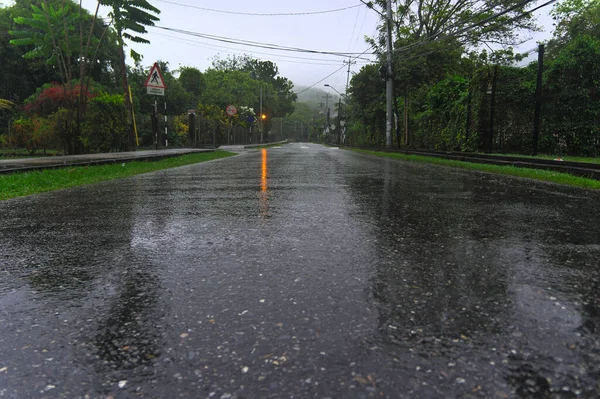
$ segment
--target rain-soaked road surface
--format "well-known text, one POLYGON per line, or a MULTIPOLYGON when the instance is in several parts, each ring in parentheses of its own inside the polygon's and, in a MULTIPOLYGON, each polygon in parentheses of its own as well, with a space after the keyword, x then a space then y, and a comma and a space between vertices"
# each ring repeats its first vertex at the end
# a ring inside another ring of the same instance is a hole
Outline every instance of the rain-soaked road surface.
POLYGON ((510 178, 375 158, 309 144, 293 144, 267 150, 252 150, 233 158, 0 203, 0 397, 129 398, 389 397, 488 397, 600 397, 600 196, 593 192, 510 178))

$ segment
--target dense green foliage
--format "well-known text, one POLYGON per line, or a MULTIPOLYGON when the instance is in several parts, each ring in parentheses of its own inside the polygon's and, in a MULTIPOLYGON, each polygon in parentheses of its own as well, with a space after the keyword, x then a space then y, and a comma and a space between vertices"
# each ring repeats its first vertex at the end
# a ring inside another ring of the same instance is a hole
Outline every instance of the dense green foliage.
POLYGON ((16 0, 14 5, 0 8, 0 98, 5 100, 0 101, 0 146, 26 149, 31 155, 56 149, 69 154, 130 150, 135 144, 134 120, 140 146, 162 145, 168 141, 169 146, 188 145, 189 110, 194 110, 204 131, 203 143, 207 143, 209 135, 220 143, 228 142, 227 132, 237 129, 239 140, 249 140, 248 133, 262 131, 267 141, 275 117, 289 116, 294 110, 296 98, 291 81, 279 75, 278 67, 272 62, 257 60, 247 56, 215 60, 212 67, 203 72, 190 65, 171 71, 167 62, 158 61, 167 87, 165 98, 148 95, 144 86, 151 65, 141 63, 141 55, 131 51, 130 57, 136 62, 134 67, 126 66, 125 42, 147 43, 146 28, 158 21, 159 10, 147 0, 99 0, 98 5, 109 6, 111 23, 107 24, 97 15, 80 8, 79 2, 72 0, 16 0), (229 105, 235 105, 239 112, 233 117, 226 116, 224 108, 229 105), (261 91, 264 120, 260 121, 261 91), (168 115, 165 136, 164 113, 168 115), (156 100, 157 114, 154 118, 156 100))
MULTIPOLYGON (((514 32, 515 27, 534 28, 529 16, 507 21, 509 25, 498 23, 483 25, 463 33, 464 27, 472 23, 470 2, 458 1, 451 4, 464 4, 464 15, 451 15, 441 9, 446 2, 430 2, 426 12, 414 14, 415 9, 398 0, 394 15, 394 69, 396 126, 395 145, 429 149, 483 151, 491 140, 493 151, 528 154, 532 152, 536 85, 537 60, 525 66, 517 66, 522 57, 508 49, 489 52, 471 50, 475 44, 494 42, 500 37, 504 43, 516 39, 506 32, 514 32)), ((596 156, 600 155, 600 9, 598 0, 567 0, 558 4, 552 12, 557 27, 553 38, 546 46, 542 86, 542 116, 538 150, 545 153, 596 156)), ((380 65, 367 65, 352 79, 349 91, 351 118, 348 142, 357 145, 380 146, 385 144, 385 84, 381 74, 380 65)), ((372 43, 380 54, 381 64, 385 59, 382 52, 384 37, 373 38, 372 43)), ((494 2, 494 9, 512 9, 514 2, 494 2)), ((515 8, 514 13, 520 13, 523 9, 515 8)), ((486 18, 486 12, 476 18, 486 18)))
POLYGON ((104 93, 91 99, 88 107, 86 120, 83 127, 82 138, 83 144, 87 152, 106 152, 117 151, 125 146, 127 139, 127 135, 125 115, 123 112, 123 96, 119 94, 110 94, 104 93))

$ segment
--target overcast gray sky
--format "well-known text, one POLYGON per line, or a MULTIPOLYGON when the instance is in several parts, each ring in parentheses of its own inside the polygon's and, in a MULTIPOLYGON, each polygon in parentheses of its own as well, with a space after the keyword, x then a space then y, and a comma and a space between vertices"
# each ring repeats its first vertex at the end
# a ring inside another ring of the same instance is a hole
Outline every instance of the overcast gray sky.
MULTIPOLYGON (((364 40, 364 35, 373 36, 379 18, 376 12, 367 8, 358 0, 306 0, 300 1, 278 0, 231 0, 225 1, 203 0, 148 0, 161 10, 159 26, 225 37, 313 50, 358 53, 365 51, 368 47, 364 40), (237 15, 230 12, 247 13, 310 13, 348 7, 352 8, 331 13, 282 16, 237 15), (226 12, 209 11, 205 9, 221 10, 226 12)), ((194 66, 203 71, 210 66, 214 57, 219 54, 223 59, 229 54, 249 54, 256 58, 273 61, 278 65, 281 75, 290 79, 297 85, 311 85, 337 70, 342 69, 317 85, 321 88, 326 82, 341 92, 345 89, 348 68, 343 68, 343 57, 278 51, 243 46, 195 37, 151 27, 146 37, 152 42, 148 45, 134 44, 133 48, 144 56, 143 64, 148 66, 159 60, 168 61, 171 69, 176 69, 181 66, 194 66)), ((544 27, 545 32, 535 34, 530 41, 519 47, 523 51, 536 46, 536 40, 546 40, 550 35, 552 23, 547 14, 551 6, 537 12, 542 15, 538 23, 544 27)), ((83 0, 83 6, 93 14, 96 4, 96 0, 83 0)), ((351 66, 356 73, 365 62, 358 59, 357 64, 351 66)), ((109 9, 101 9, 100 14, 104 17, 108 16, 109 9)))
MULTIPOLYGON (((323 51, 359 53, 365 51, 368 47, 364 40, 364 35, 373 36, 379 18, 376 12, 367 8, 358 0, 306 0, 302 1, 264 0, 231 0, 225 1, 203 0, 149 0, 152 4, 161 10, 159 26, 231 38, 323 51), (331 13, 286 16, 266 16, 242 15, 205 10, 210 9, 243 13, 309 13, 344 8, 358 6, 331 13)), ((149 65, 159 59, 169 62, 171 70, 183 66, 194 66, 204 71, 209 66, 216 55, 225 57, 229 54, 250 54, 256 58, 275 61, 282 75, 290 79, 297 85, 311 85, 337 70, 342 69, 315 87, 328 83, 339 91, 343 91, 346 84, 347 68, 343 68, 342 57, 278 51, 243 46, 200 38, 150 27, 148 37, 152 44, 133 46, 136 50, 144 55, 144 64, 149 65)), ((534 47, 537 40, 548 37, 548 33, 535 35, 534 39, 520 47, 524 50, 534 47)), ((551 21, 545 16, 539 20, 548 32, 552 27, 551 21)), ((83 0, 84 6, 93 13, 96 0, 83 0)), ((356 73, 364 63, 359 60, 352 68, 356 73)), ((102 10, 103 17, 108 14, 108 10, 102 10)), ((548 6, 542 14, 547 14, 548 6)))
MULTIPOLYGON (((205 0, 149 0, 152 4, 161 10, 159 26, 231 38, 314 50, 361 53, 369 47, 364 40, 365 35, 371 36, 375 31, 378 15, 356 0, 306 0, 302 1, 246 0, 213 1, 205 0), (352 7, 356 7, 331 13, 288 16, 264 16, 242 15, 204 10, 200 8, 247 13, 288 13, 313 12, 352 7)), ((219 55, 224 59, 229 54, 249 54, 256 58, 273 61, 278 65, 281 75, 291 79, 295 84, 310 85, 330 74, 343 66, 343 57, 279 51, 243 46, 200 38, 154 28, 148 28, 150 45, 133 45, 136 50, 144 55, 143 64, 148 65, 159 59, 169 62, 171 69, 176 69, 180 66, 193 66, 203 70, 210 66, 214 57, 219 55)), ((339 91, 343 91, 346 85, 347 67, 341 70, 320 84, 328 83, 339 91)), ((96 0, 83 0, 84 7, 93 12, 96 0)), ((364 63, 358 63, 351 68, 357 72, 364 63)), ((100 11, 105 17, 108 13, 107 9, 100 11)))

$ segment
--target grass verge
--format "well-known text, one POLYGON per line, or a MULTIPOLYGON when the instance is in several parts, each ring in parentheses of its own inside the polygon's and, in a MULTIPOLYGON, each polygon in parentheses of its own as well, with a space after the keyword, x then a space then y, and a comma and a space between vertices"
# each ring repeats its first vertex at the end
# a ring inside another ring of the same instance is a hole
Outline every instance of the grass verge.
POLYGON ((126 177, 159 170, 177 167, 231 156, 236 154, 224 151, 216 151, 216 152, 196 153, 163 159, 158 161, 134 162, 127 162, 124 167, 121 163, 98 166, 82 166, 70 168, 54 169, 0 175, 0 200, 2 200, 83 185, 126 177))
POLYGON ((465 169, 521 177, 567 185, 589 189, 600 190, 600 181, 547 170, 522 168, 511 166, 495 165, 466 162, 426 156, 414 155, 408 155, 396 153, 391 153, 368 150, 350 149, 352 151, 365 154, 417 162, 443 165, 465 169))

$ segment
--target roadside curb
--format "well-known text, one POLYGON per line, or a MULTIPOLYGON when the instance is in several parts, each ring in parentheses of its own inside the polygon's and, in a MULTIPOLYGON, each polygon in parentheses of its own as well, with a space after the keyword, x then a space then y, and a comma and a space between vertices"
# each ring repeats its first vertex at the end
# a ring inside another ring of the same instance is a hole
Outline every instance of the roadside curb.
POLYGON ((256 144, 246 145, 243 147, 244 149, 249 148, 261 147, 274 145, 287 144, 288 142, 288 140, 283 140, 285 141, 273 142, 266 143, 260 144, 256 144))
MULTIPOLYGON (((58 169, 71 167, 92 166, 96 166, 119 163, 125 163, 135 161, 152 161, 181 156, 196 153, 213 152, 217 149, 178 149, 172 151, 166 150, 154 151, 145 155, 127 156, 131 153, 111 153, 112 156, 107 157, 108 154, 91 154, 88 156, 64 156, 45 158, 32 158, 18 159, 7 161, 0 161, 0 174, 7 174, 19 172, 27 172, 48 169, 58 169)), ((140 152, 135 153, 140 155, 140 152)))

